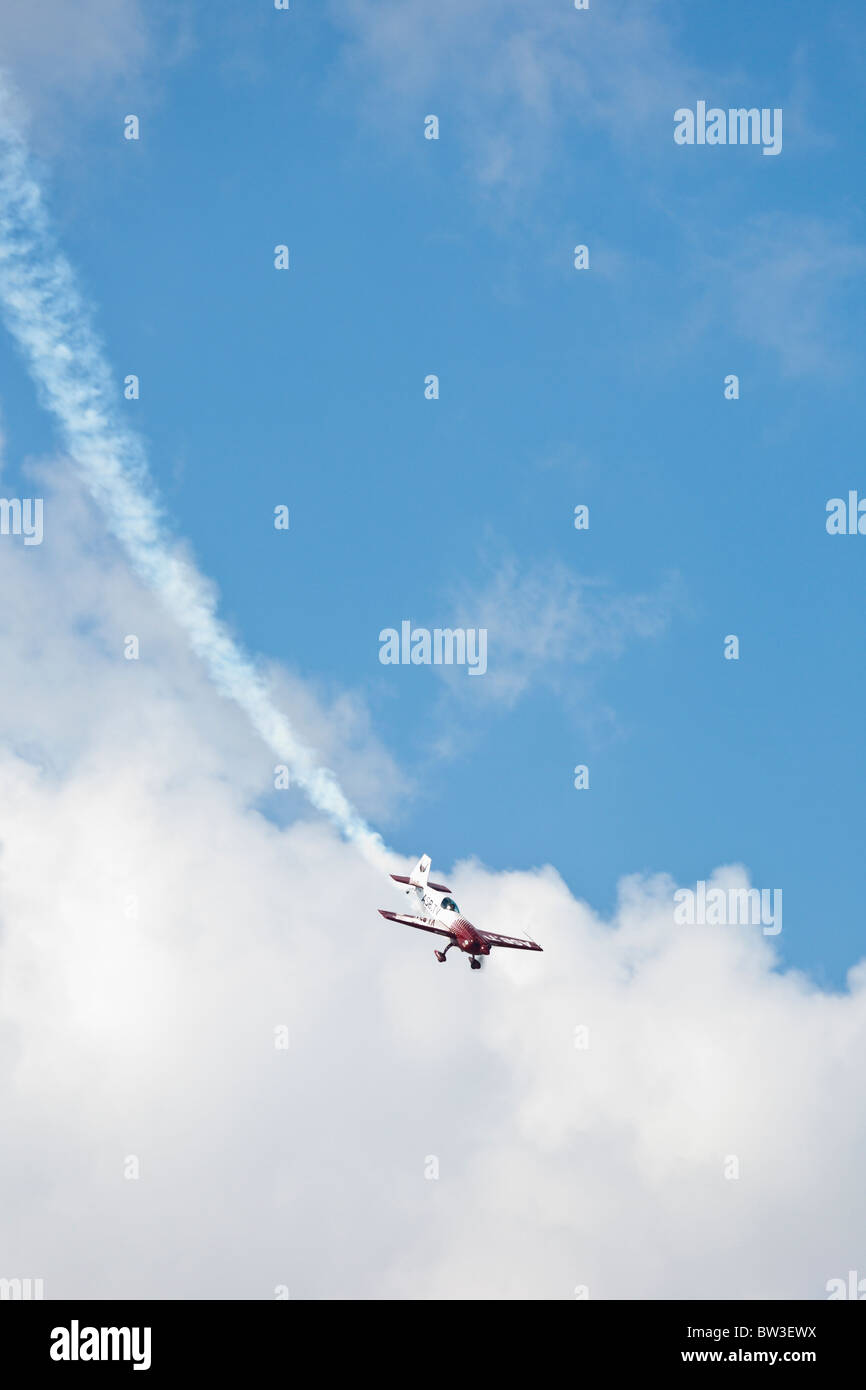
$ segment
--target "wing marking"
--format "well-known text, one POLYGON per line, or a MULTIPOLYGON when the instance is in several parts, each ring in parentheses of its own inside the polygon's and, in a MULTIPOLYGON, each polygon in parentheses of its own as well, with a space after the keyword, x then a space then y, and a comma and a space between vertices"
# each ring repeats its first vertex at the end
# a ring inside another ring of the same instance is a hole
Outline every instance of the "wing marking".
POLYGON ((436 925, 432 919, 405 914, 396 913, 383 909, 378 909, 381 915, 388 920, 449 938, 453 937, 451 932, 436 925))
POLYGON ((513 938, 486 931, 478 931, 477 935, 484 941, 493 946, 536 951, 543 951, 542 947, 536 943, 526 938, 513 938))

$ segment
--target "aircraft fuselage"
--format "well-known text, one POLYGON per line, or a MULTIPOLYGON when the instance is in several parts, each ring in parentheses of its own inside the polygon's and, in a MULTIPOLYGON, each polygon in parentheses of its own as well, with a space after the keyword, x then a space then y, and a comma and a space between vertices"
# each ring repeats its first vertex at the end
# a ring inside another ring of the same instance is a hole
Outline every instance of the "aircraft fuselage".
POLYGON ((441 904, 440 895, 435 895, 429 891, 416 888, 421 910, 450 933, 456 946, 467 954, 488 956, 491 948, 480 932, 467 919, 445 907, 441 904))

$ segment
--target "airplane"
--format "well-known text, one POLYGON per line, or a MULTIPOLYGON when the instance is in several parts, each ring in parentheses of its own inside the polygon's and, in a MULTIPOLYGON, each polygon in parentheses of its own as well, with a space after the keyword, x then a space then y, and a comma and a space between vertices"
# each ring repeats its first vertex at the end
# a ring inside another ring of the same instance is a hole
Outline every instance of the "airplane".
POLYGON ((470 969, 477 970, 481 968, 481 957, 489 956, 492 946, 535 951, 542 951, 542 947, 527 938, 515 938, 480 930, 463 917, 447 886, 427 881, 432 861, 424 854, 408 877, 395 874, 389 875, 393 881, 404 886, 404 891, 423 911, 424 915, 397 913, 384 909, 379 909, 380 914, 388 920, 449 938, 449 943, 443 950, 435 949, 434 954, 440 963, 445 963, 447 952, 454 946, 469 956, 470 969))

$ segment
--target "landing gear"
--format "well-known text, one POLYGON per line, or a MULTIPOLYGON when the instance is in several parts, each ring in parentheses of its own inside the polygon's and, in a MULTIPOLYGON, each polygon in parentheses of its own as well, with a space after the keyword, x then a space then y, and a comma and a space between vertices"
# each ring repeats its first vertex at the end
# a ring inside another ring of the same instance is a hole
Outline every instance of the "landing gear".
POLYGON ((447 951, 455 944, 451 941, 444 951, 434 950, 434 953, 439 963, 445 963, 447 951))
POLYGON ((474 970, 481 970, 481 961, 474 957, 470 957, 470 968, 474 970))

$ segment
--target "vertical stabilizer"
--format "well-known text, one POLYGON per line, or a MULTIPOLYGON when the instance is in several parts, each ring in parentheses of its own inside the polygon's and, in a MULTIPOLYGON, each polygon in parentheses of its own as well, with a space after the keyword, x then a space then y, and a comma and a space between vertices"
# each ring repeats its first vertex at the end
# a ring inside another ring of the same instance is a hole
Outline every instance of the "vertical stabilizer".
POLYGON ((423 890, 427 889, 428 876, 431 865, 430 857, 426 855, 422 856, 411 873, 409 879, 410 884, 423 890))

